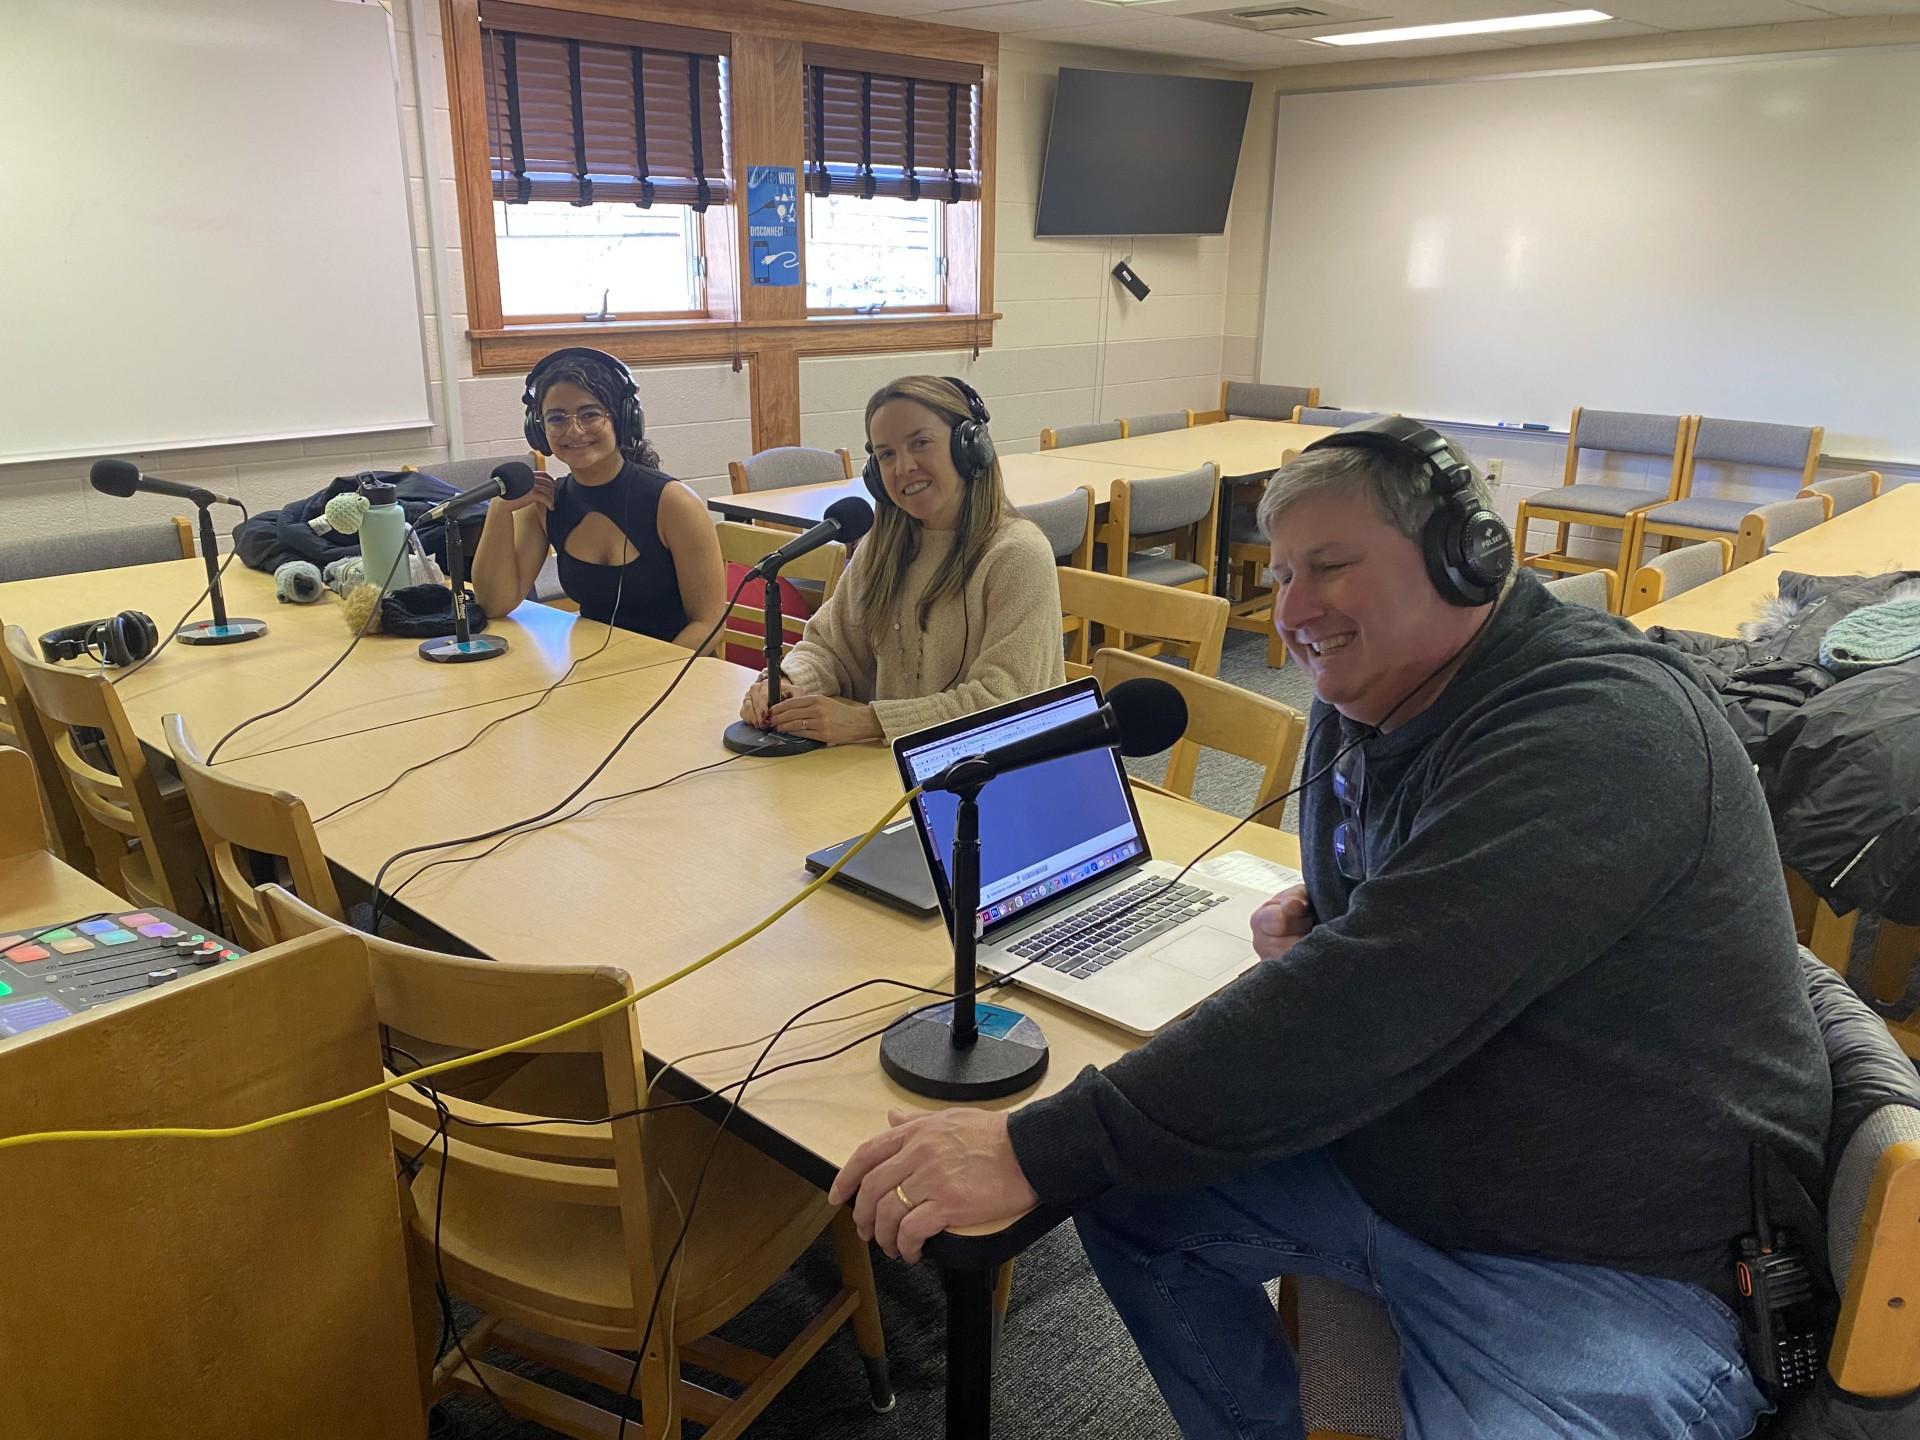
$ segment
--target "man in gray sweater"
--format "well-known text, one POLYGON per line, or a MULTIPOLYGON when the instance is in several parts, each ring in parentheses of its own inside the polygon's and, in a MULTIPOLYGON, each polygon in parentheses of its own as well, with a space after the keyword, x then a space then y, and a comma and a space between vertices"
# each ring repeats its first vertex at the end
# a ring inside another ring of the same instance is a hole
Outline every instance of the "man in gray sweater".
POLYGON ((1792 922, 1767 811, 1738 743, 1687 663, 1617 619, 1556 602, 1524 571, 1477 604, 1430 564, 1442 521, 1470 513, 1479 486, 1442 501, 1446 470, 1414 447, 1312 449, 1273 477, 1259 514, 1273 547, 1277 627, 1316 687, 1300 817, 1305 886, 1276 897, 1254 919, 1259 966, 1126 1057, 1010 1114, 961 1109, 903 1117, 856 1152, 832 1191, 886 1250, 913 1259, 939 1229, 1002 1218, 1040 1201, 1072 1207, 1088 1254, 1187 1437, 1301 1437, 1297 1376, 1261 1283, 1281 1273, 1325 1275, 1382 1297, 1402 1341, 1401 1399, 1410 1437, 1739 1437, 1764 1413, 1730 1309, 1730 1243, 1746 1229, 1750 1148, 1763 1141, 1818 1195, 1830 1098, 1825 1057, 1799 975, 1792 922))

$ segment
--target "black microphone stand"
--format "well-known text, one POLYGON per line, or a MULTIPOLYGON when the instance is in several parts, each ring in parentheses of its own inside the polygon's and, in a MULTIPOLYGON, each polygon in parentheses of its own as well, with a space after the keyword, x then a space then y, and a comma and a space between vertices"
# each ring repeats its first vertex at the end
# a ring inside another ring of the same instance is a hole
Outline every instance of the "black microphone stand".
MULTIPOLYGON (((781 672, 780 667, 784 646, 782 611, 778 583, 779 565, 768 565, 775 557, 769 555, 757 568, 763 583, 763 645, 767 677, 767 708, 770 712, 780 701, 781 672)), ((731 723, 723 734, 723 746, 734 753, 774 757, 798 754, 821 748, 821 742, 775 730, 756 727, 742 720, 731 723)))
POLYGON ((211 498, 198 501, 199 544, 205 562, 213 619, 182 625, 174 636, 184 645, 220 645, 242 642, 263 636, 268 631, 265 622, 251 618, 229 618, 226 611, 219 567, 217 539, 210 512, 211 498))
POLYGON ((976 1005, 976 946, 979 933, 980 883, 979 792, 998 773, 991 761, 977 756, 957 761, 940 776, 939 787, 958 796, 951 865, 952 889, 950 900, 954 962, 954 1001, 910 1016, 888 1029, 882 1037, 881 1062, 885 1074, 910 1092, 943 1100, 976 1101, 1011 1095, 1038 1082, 1048 1066, 1048 1044, 1038 1024, 1027 1015, 996 1004, 976 1005))
POLYGON ((464 553, 459 512, 447 513, 445 527, 448 567, 455 623, 455 635, 438 637, 421 642, 419 652, 426 660, 444 663, 465 663, 494 658, 506 652, 508 645, 504 638, 490 635, 472 636, 467 616, 464 553))

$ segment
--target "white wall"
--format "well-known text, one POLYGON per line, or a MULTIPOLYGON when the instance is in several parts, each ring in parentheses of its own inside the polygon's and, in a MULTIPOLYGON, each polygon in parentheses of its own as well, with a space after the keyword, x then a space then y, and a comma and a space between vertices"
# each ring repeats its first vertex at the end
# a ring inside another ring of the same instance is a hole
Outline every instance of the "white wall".
MULTIPOLYGON (((1141 239, 1130 252, 1153 291, 1146 303, 1135 302, 1107 273, 1129 251, 1125 241, 1036 239, 1032 217, 1056 71, 1063 65, 1223 76, 1229 73, 1128 52, 1041 45, 1008 37, 1003 41, 999 115, 996 303, 1004 317, 976 365, 964 352, 811 359, 801 362, 802 439, 815 445, 861 447, 864 400, 885 380, 912 371, 968 374, 990 400, 996 438, 1009 452, 1036 449, 1040 428, 1165 409, 1215 406, 1221 377, 1252 379, 1271 188, 1273 83, 1257 82, 1226 236, 1141 239)), ((424 107, 416 93, 408 0, 390 0, 396 41, 434 426, 395 434, 142 454, 130 458, 157 475, 238 493, 256 510, 277 507, 360 469, 431 465, 449 457, 448 397, 457 405, 466 456, 523 454, 519 377, 473 377, 464 336, 467 322, 439 4, 426 3, 421 41, 428 91, 424 107), (443 254, 430 249, 422 134, 433 149, 443 254), (433 283, 435 266, 454 343, 450 375, 443 375, 433 283)), ((726 489, 726 461, 751 453, 749 375, 724 363, 642 370, 636 377, 664 467, 708 494, 726 489)), ((116 500, 90 491, 83 460, 0 467, 0 521, 9 535, 48 535, 128 524, 179 508, 153 496, 116 500)), ((262 353, 272 354, 271 328, 262 323, 262 353)))
POLYGON ((898 374, 921 372, 962 375, 981 391, 992 412, 995 443, 1010 453, 1038 449, 1040 429, 1174 409, 1215 407, 1221 377, 1252 379, 1272 168, 1272 86, 1257 85, 1226 235, 1214 237, 1147 237, 1137 240, 1037 238, 1033 213, 1057 73, 1062 66, 1237 77, 1196 64, 1158 63, 1148 55, 1023 42, 1010 35, 1002 41, 997 137, 995 308, 1004 316, 977 362, 964 350, 801 361, 802 440, 805 444, 861 450, 864 403, 873 390, 898 374), (1109 276, 1114 263, 1127 256, 1152 291, 1145 303, 1137 301, 1109 276))

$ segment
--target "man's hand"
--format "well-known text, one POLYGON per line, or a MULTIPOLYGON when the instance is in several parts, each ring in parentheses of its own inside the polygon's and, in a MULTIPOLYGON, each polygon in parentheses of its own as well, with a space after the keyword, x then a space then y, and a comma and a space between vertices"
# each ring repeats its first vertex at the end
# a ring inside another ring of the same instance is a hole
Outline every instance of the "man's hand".
POLYGON ((853 1199, 855 1223, 862 1237, 874 1239, 888 1255, 918 1263, 926 1240, 945 1229, 1017 1216, 1039 1203, 1010 1146, 1006 1113, 959 1108, 918 1115, 890 1110, 888 1130, 862 1143, 839 1173, 828 1194, 835 1205, 853 1199))
POLYGON ((1296 885, 1278 894, 1258 908, 1252 916, 1251 927, 1255 952, 1263 959, 1273 959, 1283 955, 1310 932, 1314 920, 1305 885, 1296 885))

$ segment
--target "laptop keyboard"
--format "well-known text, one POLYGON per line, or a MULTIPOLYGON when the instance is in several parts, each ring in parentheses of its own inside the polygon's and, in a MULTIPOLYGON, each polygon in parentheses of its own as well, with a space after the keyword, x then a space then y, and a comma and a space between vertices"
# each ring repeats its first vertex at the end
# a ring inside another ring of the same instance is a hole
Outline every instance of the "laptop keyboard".
POLYGON ((1065 976, 1087 978, 1190 919, 1224 903, 1228 897, 1184 882, 1169 887, 1163 880, 1153 879, 1131 885, 1025 938, 1007 952, 1026 961, 1036 959, 1065 976))

